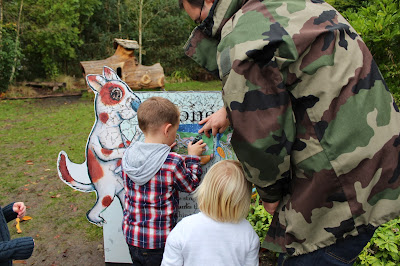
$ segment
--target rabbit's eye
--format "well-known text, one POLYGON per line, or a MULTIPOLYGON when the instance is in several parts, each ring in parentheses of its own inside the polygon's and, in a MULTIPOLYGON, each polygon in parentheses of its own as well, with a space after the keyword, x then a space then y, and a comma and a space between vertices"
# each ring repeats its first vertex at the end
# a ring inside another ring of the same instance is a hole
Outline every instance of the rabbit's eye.
POLYGON ((113 100, 118 101, 122 98, 123 94, 121 89, 117 87, 114 87, 111 91, 110 95, 113 100))

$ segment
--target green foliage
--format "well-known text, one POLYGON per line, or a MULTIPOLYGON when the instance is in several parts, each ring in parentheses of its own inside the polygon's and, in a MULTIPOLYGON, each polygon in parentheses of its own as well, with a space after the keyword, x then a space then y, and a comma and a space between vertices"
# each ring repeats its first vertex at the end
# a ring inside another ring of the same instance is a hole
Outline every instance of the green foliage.
POLYGON ((190 74, 187 70, 183 69, 184 70, 175 70, 170 76, 170 81, 173 82, 180 82, 180 83, 189 81, 191 80, 190 75, 190 74))
MULTIPOLYGON (((192 77, 199 68, 196 63, 185 55, 183 51, 183 47, 187 38, 194 27, 193 22, 186 13, 179 9, 178 0, 155 0, 145 2, 143 13, 143 48, 146 53, 143 57, 143 64, 148 65, 160 62, 163 67, 166 74, 170 75, 177 71, 181 72, 185 70, 187 77, 192 77)), ((135 9, 132 15, 138 22, 138 9, 135 9)), ((138 29, 137 22, 135 32, 137 35, 138 29)), ((137 4, 140 0, 131 0, 137 4)))
MULTIPOLYGON (((197 64, 183 53, 183 47, 185 42, 194 26, 190 18, 179 9, 177 0, 155 0, 151 1, 145 1, 143 6, 142 31, 143 50, 142 65, 151 65, 158 62, 163 66, 166 75, 171 75, 173 72, 185 70, 192 78, 200 70, 197 64)), ((112 0, 103 1, 101 5, 95 7, 95 10, 87 25, 82 30, 82 39, 84 43, 77 51, 80 61, 104 59, 111 56, 115 51, 112 44, 114 38, 121 38, 139 41, 139 0, 126 0, 124 1, 112 0)), ((136 55, 138 58, 138 51, 136 55)))
POLYGON ((400 264, 399 247, 400 249, 400 218, 391 221, 379 227, 370 241, 361 253, 356 261, 355 265, 370 265, 374 266, 387 265, 391 265, 395 266, 400 264))
MULTIPOLYGON (((139 0, 68 0, 64 1, 40 0, 25 0, 22 11, 21 32, 20 37, 23 57, 21 61, 21 67, 17 69, 17 80, 54 79, 60 75, 80 76, 82 72, 79 62, 83 61, 104 59, 113 55, 115 51, 113 45, 114 38, 139 40, 139 0)), ((142 29, 143 51, 142 64, 149 65, 160 62, 167 76, 177 71, 185 71, 185 75, 191 78, 201 78, 205 76, 198 65, 192 60, 185 56, 182 48, 194 25, 190 19, 178 6, 177 0, 154 0, 143 2, 143 20, 142 29)), ((20 1, 5 1, 4 6, 4 24, 16 25, 17 21, 20 1)), ((7 61, 2 58, 1 65, 5 65, 7 61)), ((6 55, 11 58, 11 54, 7 52, 6 55)))
MULTIPOLYGON (((80 61, 104 59, 114 54, 113 39, 118 38, 139 40, 139 0, 69 0, 63 1, 41 0, 25 0, 22 15, 20 40, 22 49, 20 53, 21 67, 17 68, 17 80, 32 80, 40 78, 54 78, 61 74, 81 76, 80 61)), ((182 75, 195 80, 209 78, 194 61, 185 56, 182 48, 194 25, 193 21, 178 6, 177 0, 153 0, 143 2, 143 18, 142 33, 144 54, 142 64, 149 65, 160 62, 164 69, 166 75, 182 75)), ((344 15, 361 35, 373 54, 391 91, 396 92, 400 86, 400 65, 399 1, 385 0, 326 0, 344 15)), ((20 1, 3 1, 4 7, 4 25, 14 25, 9 29, 3 29, 3 42, 15 42, 15 25, 17 21, 20 1)), ((4 81, 8 72, 9 59, 14 56, 6 50, 13 46, 4 46, 0 50, 1 54, 0 63, 4 81)), ((6 88, 6 83, 1 81, 1 89, 6 88)))
POLYGON ((250 210, 247 219, 253 227, 253 228, 259 237, 260 239, 260 243, 262 243, 263 242, 265 238, 271 222, 273 216, 271 215, 266 211, 261 203, 260 198, 258 194, 256 194, 254 202, 250 205, 250 210))
MULTIPOLYGON (((120 6, 118 9, 118 0, 109 0, 101 1, 95 0, 98 2, 92 5, 91 12, 87 11, 88 15, 85 16, 86 20, 82 26, 81 37, 83 43, 77 50, 79 61, 83 61, 104 59, 110 56, 114 53, 113 42, 113 38, 120 38, 137 40, 137 34, 136 20, 138 20, 131 15, 133 9, 136 10, 137 4, 133 3, 129 0, 124 1, 120 1, 120 6), (121 23, 121 29, 119 26, 121 23)), ((78 61, 75 65, 79 65, 78 61)))
POLYGON ((393 96, 397 106, 400 107, 400 92, 396 91, 398 92, 393 93, 393 96))
POLYGON ((365 5, 368 1, 364 0, 327 0, 326 2, 335 7, 340 13, 345 11, 349 9, 353 9, 356 10, 361 7, 365 5))
POLYGON ((398 1, 386 0, 371 0, 373 1, 368 1, 366 5, 356 10, 354 9, 348 9, 342 13, 349 21, 363 39, 371 51, 380 68, 389 88, 393 92, 398 92, 400 89, 400 80, 399 78, 400 72, 400 4, 398 1))
MULTIPOLYGON (((9 81, 11 74, 12 67, 14 64, 14 58, 20 59, 21 55, 21 52, 18 44, 17 46, 17 50, 15 50, 16 26, 17 25, 9 23, 2 26, 1 30, 0 49, 0 93, 4 92, 8 89, 9 81)), ((20 61, 17 59, 17 68, 20 61)))
MULTIPOLYGON (((53 79, 65 71, 69 62, 73 61, 77 56, 76 49, 84 43, 80 36, 82 26, 86 24, 88 19, 94 10, 94 6, 98 4, 99 0, 93 0, 89 1, 83 0, 68 0, 64 1, 38 0, 29 0, 27 4, 34 7, 27 10, 28 15, 31 19, 30 23, 25 25, 26 32, 22 37, 26 43, 25 52, 34 63, 41 62, 39 68, 44 72, 46 77, 53 79)), ((34 72, 42 72, 37 70, 34 72)))

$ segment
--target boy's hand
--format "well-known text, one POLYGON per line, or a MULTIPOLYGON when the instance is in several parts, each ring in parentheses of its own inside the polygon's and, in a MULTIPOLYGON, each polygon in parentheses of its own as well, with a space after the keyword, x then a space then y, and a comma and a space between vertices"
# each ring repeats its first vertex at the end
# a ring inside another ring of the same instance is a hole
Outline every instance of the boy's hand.
POLYGON ((193 145, 191 141, 188 145, 188 155, 193 155, 200 156, 203 152, 205 150, 206 142, 205 144, 203 140, 200 140, 194 144, 193 145))
POLYGON ((26 207, 23 202, 15 202, 13 206, 13 211, 18 214, 17 218, 21 218, 20 219, 24 217, 26 213, 26 207))

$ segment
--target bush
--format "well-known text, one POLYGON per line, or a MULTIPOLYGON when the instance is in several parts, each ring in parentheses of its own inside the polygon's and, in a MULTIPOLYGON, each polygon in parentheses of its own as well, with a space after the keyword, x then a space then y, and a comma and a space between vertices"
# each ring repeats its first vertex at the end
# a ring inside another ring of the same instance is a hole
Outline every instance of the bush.
POLYGON ((400 4, 398 1, 386 0, 373 0, 366 2, 365 6, 355 9, 352 8, 348 9, 342 13, 348 20, 362 38, 371 51, 384 77, 391 92, 395 93, 400 91, 400 81, 399 77, 400 73, 400 4))
POLYGON ((340 13, 345 11, 350 8, 357 9, 364 5, 364 2, 368 2, 365 0, 326 0, 326 2, 335 7, 340 13))
POLYGON ((392 266, 399 265, 400 261, 399 251, 400 243, 400 218, 391 221, 379 227, 376 231, 374 235, 371 240, 360 254, 355 264, 356 265, 367 265, 378 266, 383 265, 387 266, 394 265, 392 266))
POLYGON ((254 192, 252 196, 252 203, 250 206, 250 210, 247 219, 253 227, 253 228, 259 237, 260 239, 260 243, 263 243, 270 225, 273 216, 268 213, 264 208, 262 204, 259 196, 255 190, 254 188, 254 192))

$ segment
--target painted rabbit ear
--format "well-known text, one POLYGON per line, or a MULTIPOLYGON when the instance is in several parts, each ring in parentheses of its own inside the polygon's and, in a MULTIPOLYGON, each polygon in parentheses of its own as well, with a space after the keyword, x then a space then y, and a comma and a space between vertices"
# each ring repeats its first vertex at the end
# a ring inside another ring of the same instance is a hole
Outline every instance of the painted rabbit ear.
POLYGON ((108 80, 120 80, 120 79, 116 73, 112 68, 105 66, 104 65, 103 72, 103 76, 108 80))
POLYGON ((98 92, 99 92, 101 88, 106 82, 105 78, 103 76, 99 75, 95 75, 89 74, 91 75, 87 75, 86 78, 88 84, 93 91, 98 92))

